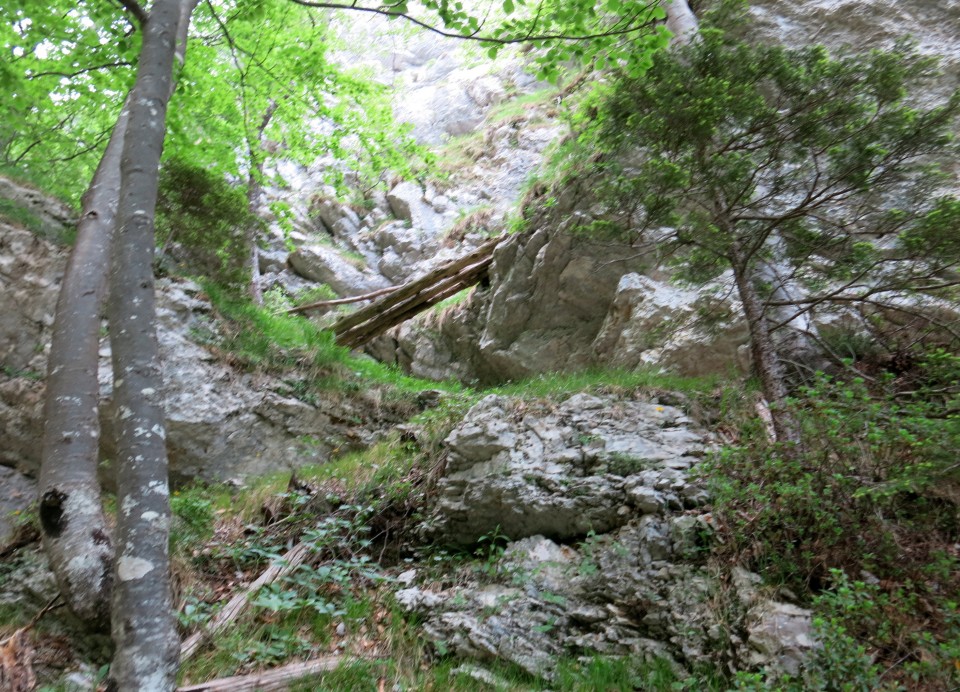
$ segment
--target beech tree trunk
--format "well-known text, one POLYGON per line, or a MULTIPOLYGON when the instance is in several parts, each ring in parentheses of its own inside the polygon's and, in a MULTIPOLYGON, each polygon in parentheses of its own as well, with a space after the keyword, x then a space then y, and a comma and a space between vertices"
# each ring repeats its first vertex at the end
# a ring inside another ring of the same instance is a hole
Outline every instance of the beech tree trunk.
POLYGON ((97 475, 100 431, 98 409, 98 356, 100 317, 105 293, 110 250, 120 186, 120 161, 129 110, 129 99, 124 104, 105 151, 83 200, 77 238, 68 262, 58 298, 48 364, 39 491, 39 509, 44 547, 64 599, 72 611, 85 622, 104 628, 109 621, 113 550, 101 503, 101 491, 97 475))
POLYGON ((155 0, 146 23, 121 164, 122 181, 118 212, 118 229, 113 248, 108 307, 113 363, 117 446, 117 545, 112 615, 112 630, 116 651, 111 670, 111 682, 118 690, 163 691, 174 689, 179 647, 170 587, 168 550, 170 511, 164 420, 160 402, 162 383, 156 331, 153 261, 155 247, 154 216, 168 100, 172 92, 174 63, 178 34, 185 34, 196 0, 155 0))
MULTIPOLYGON (((255 143, 249 143, 250 171, 248 177, 248 211, 254 218, 258 217, 259 208, 263 194, 263 187, 262 183, 264 165, 263 146, 264 134, 277 108, 277 103, 272 100, 264 113, 259 126, 255 143)), ((257 224, 252 218, 247 238, 250 250, 249 263, 251 274, 249 290, 252 302, 257 305, 263 305, 263 298, 260 280, 258 233, 257 224)))
POLYGON ((687 0, 661 0, 661 6, 667 14, 667 27, 673 34, 672 44, 677 45, 686 45, 697 35, 699 27, 698 20, 690 8, 687 0))

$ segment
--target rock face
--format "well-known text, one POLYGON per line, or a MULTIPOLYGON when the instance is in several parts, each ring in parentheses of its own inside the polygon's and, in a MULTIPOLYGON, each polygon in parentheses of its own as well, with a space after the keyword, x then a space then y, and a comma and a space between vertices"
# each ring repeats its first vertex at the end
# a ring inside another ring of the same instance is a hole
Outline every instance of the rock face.
MULTIPOLYGON (((698 292, 672 285, 651 258, 638 257, 638 251, 626 244, 594 243, 569 234, 598 218, 591 202, 589 181, 580 181, 576 187, 558 192, 553 207, 530 224, 530 232, 512 239, 498 252, 488 288, 446 315, 420 318, 391 332, 373 351, 379 356, 421 376, 448 376, 490 384, 552 371, 593 366, 635 367, 649 363, 691 376, 746 368, 747 331, 728 296, 732 285, 728 279, 698 292)), ((760 0, 749 5, 756 24, 750 28, 751 38, 802 46, 816 40, 835 50, 889 47, 899 38, 912 33, 922 52, 940 57, 944 75, 929 95, 939 99, 960 84, 960 40, 952 29, 960 23, 960 4, 911 0, 901 2, 812 0, 803 3, 784 0, 760 0)))
MULTIPOLYGON (((210 305, 197 297, 201 288, 188 282, 162 282, 158 297, 158 333, 165 386, 163 398, 172 481, 178 482, 197 477, 212 480, 268 473, 325 460, 334 448, 360 444, 363 433, 342 421, 363 416, 365 412, 351 408, 349 404, 325 405, 323 410, 282 393, 288 388, 271 378, 237 372, 188 338, 188 330, 211 326, 210 305)), ((107 459, 112 458, 112 375, 109 346, 106 340, 102 343, 100 371, 102 408, 101 424, 104 430, 102 452, 107 459)))
POLYGON ((578 393, 554 409, 532 410, 495 394, 485 398, 473 408, 446 440, 448 451, 446 474, 439 486, 440 499, 427 527, 435 541, 462 546, 475 544, 480 537, 496 532, 514 539, 542 534, 561 541, 614 530, 639 514, 660 514, 668 508, 694 507, 704 497, 702 491, 686 481, 684 471, 694 465, 710 445, 710 438, 677 408, 639 401, 622 401, 578 393))
POLYGON ((716 285, 697 290, 684 289, 666 281, 651 265, 652 260, 625 243, 593 240, 574 231, 583 217, 571 216, 558 227, 541 226, 531 233, 512 237, 496 251, 488 289, 479 289, 457 309, 439 317, 421 317, 394 330, 376 346, 376 356, 395 362, 413 374, 425 377, 452 377, 489 384, 555 371, 582 369, 598 365, 630 369, 645 364, 667 367, 686 375, 710 374, 744 366, 738 355, 749 339, 745 325, 734 317, 736 304, 716 285))
POLYGON ((382 276, 365 268, 359 268, 345 259, 341 253, 331 248, 318 245, 303 246, 290 254, 288 261, 293 269, 300 275, 315 282, 327 284, 340 296, 356 296, 390 286, 390 282, 382 276))
POLYGON ((419 585, 409 572, 396 596, 399 605, 424 617, 424 633, 442 650, 479 661, 508 660, 534 676, 553 679, 558 658, 576 651, 580 654, 666 660, 682 675, 696 667, 766 668, 771 671, 797 673, 805 656, 815 647, 810 611, 759 595, 760 577, 736 568, 730 579, 735 588, 726 590, 703 562, 713 533, 712 516, 700 508, 707 496, 687 475, 710 444, 709 437, 676 407, 630 398, 576 394, 557 406, 541 406, 493 395, 478 403, 447 438, 448 456, 435 510, 424 527, 433 540, 460 546, 477 546, 483 569, 455 580, 456 587, 438 589, 431 579, 419 585), (505 535, 514 540, 498 548, 505 535))
MULTIPOLYGON (((216 328, 209 303, 202 299, 200 288, 189 282, 163 281, 158 286, 158 333, 165 379, 164 402, 172 479, 179 481, 198 476, 213 480, 269 472, 326 459, 334 449, 364 444, 372 432, 348 421, 370 420, 370 412, 359 400, 323 402, 321 409, 290 396, 289 386, 272 378, 242 373, 223 363, 189 337, 192 330, 209 331, 216 328)), ((34 476, 39 466, 46 354, 60 279, 65 263, 65 252, 21 229, 0 223, 0 297, 8 307, 0 315, 0 464, 34 476)), ((101 344, 101 375, 103 456, 110 460, 110 400, 112 376, 108 341, 101 344)))

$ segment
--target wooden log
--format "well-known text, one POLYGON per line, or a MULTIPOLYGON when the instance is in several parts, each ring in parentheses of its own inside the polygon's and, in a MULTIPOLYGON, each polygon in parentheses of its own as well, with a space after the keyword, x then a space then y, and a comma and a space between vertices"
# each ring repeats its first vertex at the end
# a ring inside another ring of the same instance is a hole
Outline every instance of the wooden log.
POLYGON ((250 600, 260 588, 284 577, 292 572, 310 556, 312 548, 302 543, 296 546, 270 565, 261 575, 242 592, 233 597, 215 617, 203 628, 189 637, 182 643, 180 651, 180 663, 186 662, 201 646, 204 642, 221 631, 245 610, 250 600))
POLYGON ((293 314, 313 309, 325 307, 329 307, 363 301, 373 299, 397 290, 398 286, 391 286, 361 295, 331 300, 317 302, 299 306, 286 310, 286 314, 293 314))
POLYGON ((288 689, 292 683, 305 677, 336 669, 345 658, 342 656, 328 656, 300 663, 296 663, 247 675, 218 679, 204 683, 179 687, 176 692, 276 692, 288 689))
POLYGON ((442 280, 409 297, 406 301, 393 305, 374 318, 343 332, 337 333, 337 342, 344 346, 356 348, 388 329, 407 320, 437 303, 478 282, 489 268, 493 258, 487 257, 481 261, 463 269, 457 274, 442 280))
POLYGON ((445 278, 423 289, 419 292, 398 303, 388 306, 374 317, 343 332, 335 332, 340 342, 345 344, 345 338, 371 330, 378 330, 384 324, 384 329, 398 323, 398 317, 402 315, 413 316, 418 310, 409 315, 410 310, 427 302, 434 296, 455 284, 475 282, 479 280, 486 271, 492 260, 488 257, 475 264, 462 269, 457 274, 445 278))
POLYGON ((393 292, 370 304, 346 316, 333 325, 333 330, 338 333, 342 333, 355 326, 363 323, 379 314, 390 307, 407 299, 445 278, 456 274, 465 267, 475 264, 479 261, 491 255, 497 246, 505 239, 507 235, 502 235, 489 241, 464 257, 442 266, 420 278, 400 287, 393 292))

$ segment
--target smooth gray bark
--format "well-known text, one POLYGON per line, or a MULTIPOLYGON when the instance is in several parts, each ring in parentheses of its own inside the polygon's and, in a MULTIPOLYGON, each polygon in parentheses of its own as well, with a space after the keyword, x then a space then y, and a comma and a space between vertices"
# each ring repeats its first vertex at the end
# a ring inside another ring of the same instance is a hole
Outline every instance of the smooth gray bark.
POLYGON ((154 221, 160 159, 165 135, 166 107, 171 96, 178 35, 184 35, 196 0, 155 0, 146 23, 123 152, 117 232, 113 248, 108 306, 113 363, 116 425, 117 517, 112 626, 116 651, 111 670, 111 684, 119 690, 162 691, 174 689, 179 647, 169 579, 169 537, 170 509, 164 421, 160 400, 162 385, 156 329, 153 259, 155 246, 154 221))
POLYGON ((697 35, 699 28, 698 20, 690 8, 687 0, 661 0, 661 6, 667 14, 667 27, 673 35, 672 44, 677 45, 686 45, 697 35))
POLYGON ((100 317, 105 293, 110 250, 120 186, 120 160, 128 118, 128 102, 125 102, 102 158, 82 202, 82 213, 78 226, 77 239, 69 259, 58 298, 48 363, 39 492, 39 506, 44 548, 67 605, 82 621, 104 627, 109 621, 113 550, 103 511, 97 471, 100 431, 98 411, 98 356, 100 317))

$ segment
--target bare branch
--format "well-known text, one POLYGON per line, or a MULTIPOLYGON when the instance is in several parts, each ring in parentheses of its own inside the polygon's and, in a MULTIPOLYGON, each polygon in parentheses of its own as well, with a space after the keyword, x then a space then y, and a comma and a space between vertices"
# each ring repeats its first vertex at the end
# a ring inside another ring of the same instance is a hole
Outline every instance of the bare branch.
POLYGON ((29 80, 36 79, 47 76, 58 76, 64 78, 70 79, 89 72, 105 69, 120 67, 132 67, 134 63, 127 61, 117 61, 84 68, 71 72, 49 71, 35 73, 28 76, 29 80))
POLYGON ((308 311, 308 310, 366 301, 378 297, 385 295, 399 288, 398 286, 391 286, 381 289, 360 295, 331 300, 317 302, 299 306, 286 310, 286 314, 294 314, 308 311))

